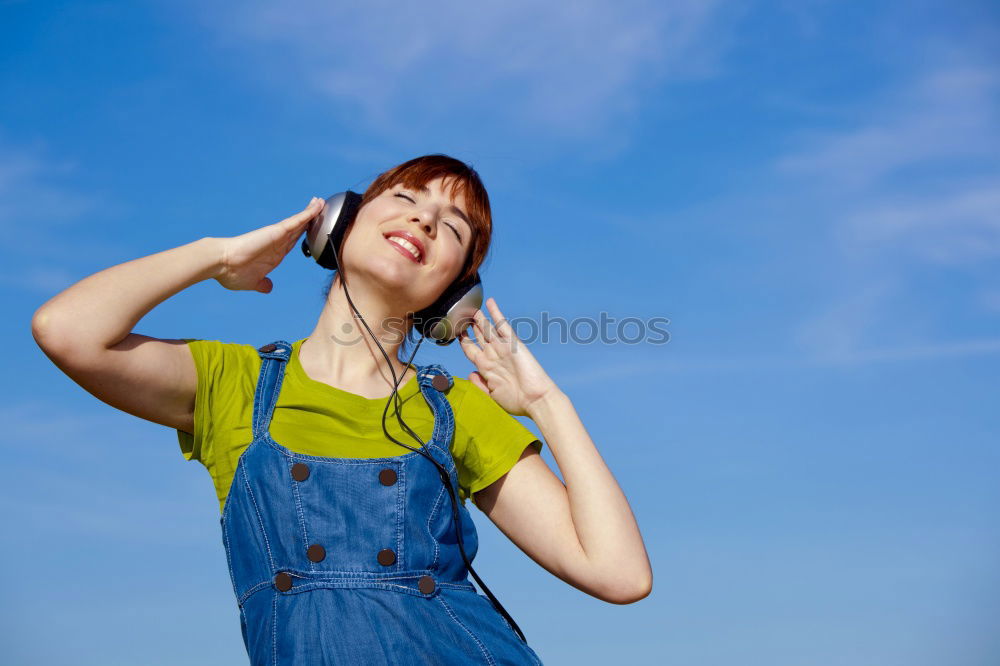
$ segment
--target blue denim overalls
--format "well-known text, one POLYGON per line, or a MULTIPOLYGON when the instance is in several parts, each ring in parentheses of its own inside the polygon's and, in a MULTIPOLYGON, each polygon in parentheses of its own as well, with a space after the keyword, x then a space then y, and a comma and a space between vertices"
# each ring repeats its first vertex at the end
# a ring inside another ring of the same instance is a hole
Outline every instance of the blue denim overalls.
MULTIPOLYGON (((541 664, 537 655, 519 637, 486 596, 479 594, 468 579, 468 570, 459 552, 447 490, 435 465, 416 452, 388 458, 358 459, 317 457, 292 452, 270 437, 269 426, 291 350, 289 343, 279 340, 258 349, 262 362, 254 399, 252 441, 240 458, 220 521, 232 581, 240 610, 242 634, 252 664, 340 665, 541 664)), ((439 374, 438 385, 447 390, 454 380, 437 364, 418 367, 418 387, 434 413, 433 435, 425 450, 448 470, 454 489, 458 487, 457 471, 450 450, 455 425, 450 403, 432 381, 439 374)), ((467 508, 460 505, 463 541, 470 563, 476 555, 479 537, 467 508)))

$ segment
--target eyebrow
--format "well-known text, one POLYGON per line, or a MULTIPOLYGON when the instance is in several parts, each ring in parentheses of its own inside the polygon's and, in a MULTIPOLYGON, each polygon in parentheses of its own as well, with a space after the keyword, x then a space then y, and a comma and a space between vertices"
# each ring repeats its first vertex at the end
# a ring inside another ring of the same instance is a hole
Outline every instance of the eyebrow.
MULTIPOLYGON (((475 229, 464 212, 456 206, 452 204, 447 209, 460 217, 468 226, 471 234, 475 235, 475 229)), ((425 194, 429 194, 430 192, 429 188, 425 186, 420 186, 419 191, 425 194)))

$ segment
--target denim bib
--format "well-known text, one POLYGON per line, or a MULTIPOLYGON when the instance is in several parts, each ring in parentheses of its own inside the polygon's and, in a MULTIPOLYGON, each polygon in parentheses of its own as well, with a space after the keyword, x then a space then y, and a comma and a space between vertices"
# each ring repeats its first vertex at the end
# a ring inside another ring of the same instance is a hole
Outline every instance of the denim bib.
MULTIPOLYGON (((254 397, 252 442, 241 455, 220 520, 229 569, 240 612, 242 636, 252 664, 348 664, 422 665, 431 664, 542 664, 535 652, 520 639, 506 619, 473 587, 458 546, 448 491, 437 468, 417 451, 393 457, 356 459, 320 457, 296 453, 270 437, 269 427, 292 346, 283 340, 259 347, 262 363, 254 397)), ((450 450, 456 423, 445 393, 454 380, 439 364, 417 366, 419 389, 435 415, 433 433, 423 450, 447 470, 454 488, 458 487, 457 469, 450 450)), ((478 535, 469 511, 461 503, 458 510, 466 555, 472 563, 478 548, 478 535)))

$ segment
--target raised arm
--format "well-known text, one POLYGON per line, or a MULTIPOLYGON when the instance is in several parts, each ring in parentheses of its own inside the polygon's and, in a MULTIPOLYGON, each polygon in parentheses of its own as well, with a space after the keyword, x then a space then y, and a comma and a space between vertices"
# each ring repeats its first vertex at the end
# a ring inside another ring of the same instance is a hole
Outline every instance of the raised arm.
POLYGON ((322 210, 323 200, 314 198, 306 209, 286 219, 233 238, 207 238, 108 268, 92 275, 62 291, 37 309, 31 321, 33 337, 49 359, 74 381, 106 404, 141 418, 188 432, 193 432, 193 413, 197 384, 196 370, 191 353, 183 340, 155 338, 131 332, 143 316, 166 299, 198 282, 214 277, 227 289, 269 292, 273 285, 267 276, 295 244, 308 222, 322 210))
POLYGON ((479 311, 474 325, 477 341, 461 336, 462 348, 478 369, 469 378, 513 415, 529 415, 538 426, 566 482, 560 481, 533 447, 527 447, 514 467, 503 477, 475 494, 476 504, 507 537, 544 568, 566 582, 591 595, 611 603, 626 604, 640 600, 652 591, 652 571, 640 532, 626 498, 586 430, 569 398, 555 385, 506 322, 492 298, 486 301, 496 327, 479 311))

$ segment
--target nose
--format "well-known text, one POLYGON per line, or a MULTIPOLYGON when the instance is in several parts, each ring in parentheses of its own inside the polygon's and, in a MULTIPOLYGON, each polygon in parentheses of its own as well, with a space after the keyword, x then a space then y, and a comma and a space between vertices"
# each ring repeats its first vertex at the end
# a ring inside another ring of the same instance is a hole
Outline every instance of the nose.
POLYGON ((433 222, 434 218, 433 214, 429 211, 424 210, 413 214, 410 220, 412 222, 420 225, 420 227, 428 236, 433 237, 435 227, 433 222))

